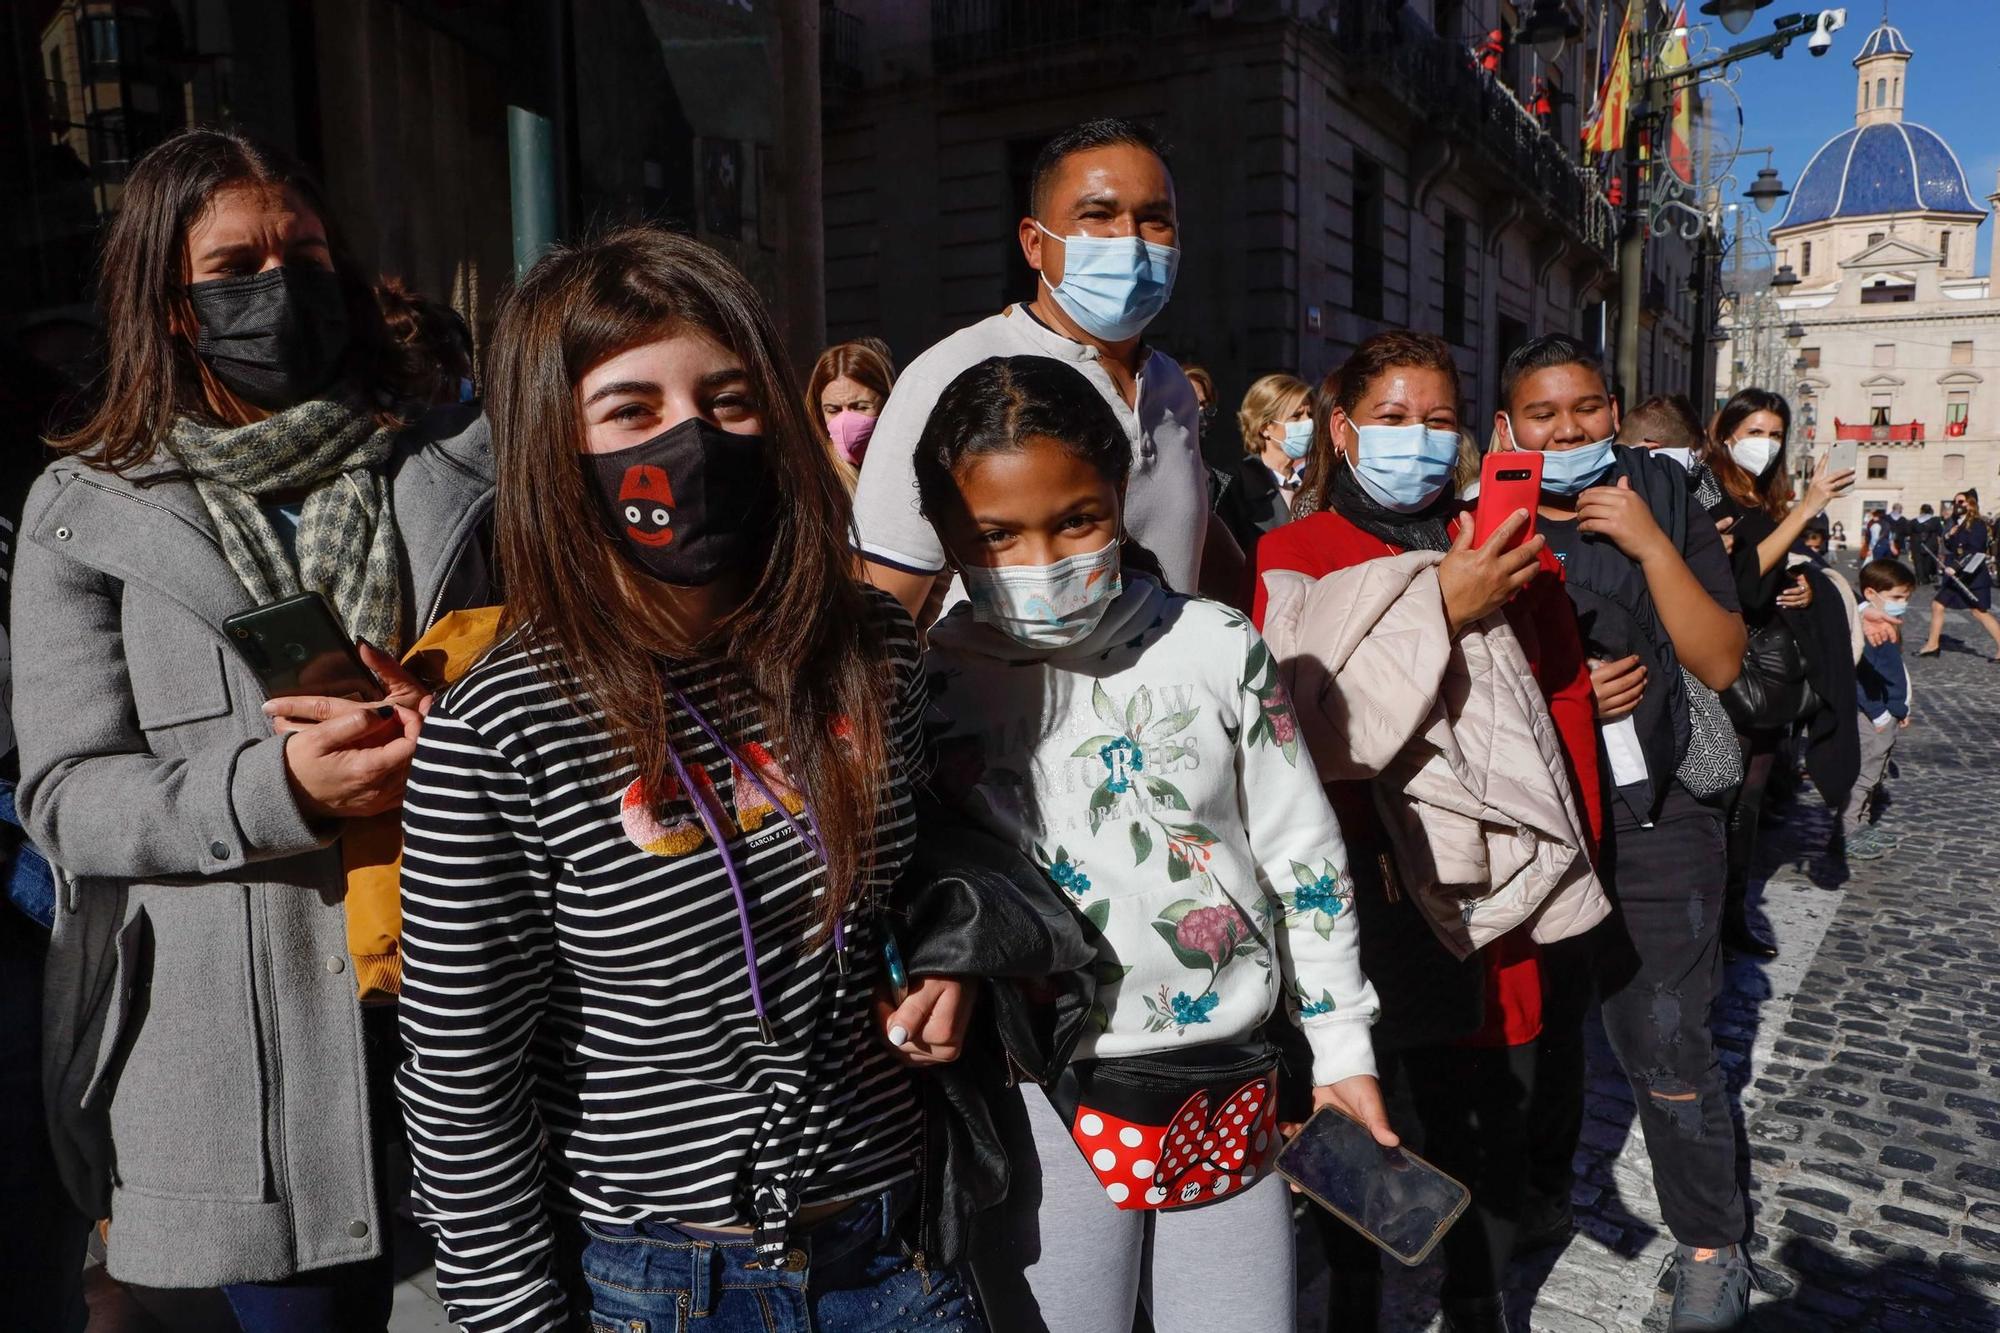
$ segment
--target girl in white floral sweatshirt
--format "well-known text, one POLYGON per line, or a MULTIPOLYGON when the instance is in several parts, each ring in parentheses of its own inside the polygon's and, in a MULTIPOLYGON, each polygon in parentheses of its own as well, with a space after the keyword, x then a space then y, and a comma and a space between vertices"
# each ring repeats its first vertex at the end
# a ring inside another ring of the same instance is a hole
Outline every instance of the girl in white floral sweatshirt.
MULTIPOLYGON (((1259 1030, 1281 1001, 1311 1047, 1315 1104, 1339 1107, 1394 1144, 1376 1085, 1368 1032, 1377 1000, 1361 972, 1343 842, 1264 643, 1235 610, 1163 589, 1148 555, 1121 537, 1131 445, 1109 406, 1074 369, 1048 358, 991 359, 963 373, 942 395, 916 451, 918 492, 969 597, 933 628, 930 661, 940 716, 939 790, 1033 855, 1090 924, 1099 949, 1099 1007, 1073 1070, 1144 1070, 1152 1085, 1213 1055, 1258 1049, 1259 1030)), ((1141 1300, 1159 1331, 1293 1329, 1290 1201, 1281 1183, 1264 1180, 1277 1143, 1271 1077, 1172 1091, 1173 1117, 1104 1112, 1090 1094, 1061 1110, 1028 1088, 1012 1153, 1017 1183, 974 1258, 993 1327, 1090 1331, 1128 1327, 1141 1300)))

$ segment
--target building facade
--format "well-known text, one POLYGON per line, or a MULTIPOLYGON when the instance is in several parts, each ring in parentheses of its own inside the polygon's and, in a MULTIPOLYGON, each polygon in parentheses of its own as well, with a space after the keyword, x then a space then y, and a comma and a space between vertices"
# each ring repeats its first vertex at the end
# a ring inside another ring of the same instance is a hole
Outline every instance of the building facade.
POLYGON ((524 188, 552 193, 560 238, 621 221, 648 219, 686 230, 719 247, 759 286, 798 354, 815 354, 823 339, 819 151, 820 0, 314 0, 14 0, 0 9, 7 70, 22 91, 0 99, 0 337, 87 380, 96 254, 133 161, 186 125, 231 124, 296 155, 318 174, 361 262, 463 312, 482 349, 513 273, 516 202, 524 188), (548 123, 550 151, 524 169, 509 132, 520 111, 548 123))
MULTIPOLYGON (((858 29, 856 80, 827 110, 825 140, 829 336, 883 335, 902 358, 1034 291, 1015 238, 1035 151, 1060 127, 1098 115, 1132 116, 1157 129, 1172 147, 1184 253, 1175 295, 1148 338, 1214 373, 1225 414, 1256 376, 1281 369, 1316 380, 1372 331, 1401 325, 1442 335, 1458 352, 1469 422, 1491 413, 1498 367, 1507 352, 1535 333, 1568 331, 1601 348, 1609 335, 1615 219, 1597 177, 1579 162, 1580 119, 1592 100, 1581 42, 1547 65, 1512 36, 1529 7, 1500 0, 1208 0, 931 0, 838 0, 858 29)), ((1643 347, 1649 382, 1683 390, 1695 372, 1686 247, 1664 241, 1647 290, 1643 347)), ((1593 33, 1603 0, 1572 10, 1593 33)), ((1210 457, 1238 447, 1229 429, 1210 457)))
POLYGON ((1774 387, 1792 399, 1798 424, 1791 463, 1803 475, 1836 440, 1856 445, 1858 484, 1828 511, 1852 538, 1865 511, 1900 502, 1912 514, 1923 504, 1940 505, 1959 489, 1976 488, 1989 509, 2000 497, 2000 305, 1989 278, 1975 275, 1978 230, 1987 212, 1971 191, 1956 154, 1937 134, 1904 118, 1914 54, 1899 31, 1885 22, 1866 38, 1858 55, 1854 125, 1829 139, 1804 170, 1771 240, 1798 283, 1776 291, 1772 318, 1734 330, 1722 346, 1722 367, 1743 361, 1761 343, 1782 335, 1788 373, 1774 387))

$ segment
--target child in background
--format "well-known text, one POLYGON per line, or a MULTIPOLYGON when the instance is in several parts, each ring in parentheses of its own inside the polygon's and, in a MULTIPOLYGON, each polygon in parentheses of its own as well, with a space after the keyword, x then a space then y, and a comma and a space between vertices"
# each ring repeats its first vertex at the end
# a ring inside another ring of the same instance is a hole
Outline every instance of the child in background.
MULTIPOLYGON (((1855 671, 1861 768, 1843 814, 1845 853, 1851 859, 1877 859, 1895 847, 1896 839, 1865 819, 1871 795, 1886 776, 1888 761, 1899 731, 1909 726, 1909 681, 1897 636, 1871 636, 1855 671)), ((1916 582, 1913 570, 1899 560, 1884 558, 1871 561, 1859 573, 1864 620, 1878 618, 1900 625, 1916 582)))
POLYGON ((1125 492, 1133 451, 1110 408, 1078 371, 1052 358, 991 358, 963 372, 942 394, 917 445, 914 465, 921 506, 970 597, 934 626, 930 657, 942 723, 939 792, 1035 857, 1092 929, 1099 953, 1098 1008, 1062 1080, 993 1109, 1008 1137, 1014 1184, 991 1232, 971 1247, 994 1329, 1086 1333, 1130 1328, 1142 1302, 1157 1333, 1291 1333, 1295 1326, 1291 1196, 1273 1175, 1276 1054, 1260 1031, 1279 1005, 1312 1047, 1313 1102, 1338 1107, 1393 1145, 1368 1035, 1378 1000, 1361 970, 1346 849, 1267 647, 1240 613, 1163 588, 1155 561, 1125 537, 1125 492), (1159 1089, 1146 1107, 1111 1096, 1121 1087, 1159 1089))

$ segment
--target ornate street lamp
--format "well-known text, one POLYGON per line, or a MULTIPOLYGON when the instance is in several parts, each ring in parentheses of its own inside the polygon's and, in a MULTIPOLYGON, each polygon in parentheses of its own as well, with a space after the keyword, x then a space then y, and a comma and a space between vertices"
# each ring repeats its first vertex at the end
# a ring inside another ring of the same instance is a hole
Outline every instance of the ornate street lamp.
POLYGON ((1806 330, 1802 323, 1794 321, 1787 325, 1785 332, 1785 339, 1793 341, 1801 340, 1805 335, 1806 330))
POLYGON ((1790 264, 1782 265, 1769 283, 1772 288, 1782 291, 1788 290, 1799 285, 1801 280, 1790 264))
POLYGON ((1582 35, 1581 25, 1571 13, 1565 0, 1538 0, 1529 18, 1517 32, 1517 40, 1529 46, 1544 63, 1552 63, 1559 59, 1567 45, 1582 35))
POLYGON ((1771 4, 1774 0, 1706 0, 1699 8, 1702 13, 1716 17, 1730 34, 1741 34, 1757 10, 1771 4))
POLYGON ((1744 195, 1755 203, 1760 212, 1767 213, 1771 212, 1779 199, 1789 194, 1789 190, 1783 186, 1779 173, 1774 167, 1768 166, 1760 169, 1750 189, 1744 195))

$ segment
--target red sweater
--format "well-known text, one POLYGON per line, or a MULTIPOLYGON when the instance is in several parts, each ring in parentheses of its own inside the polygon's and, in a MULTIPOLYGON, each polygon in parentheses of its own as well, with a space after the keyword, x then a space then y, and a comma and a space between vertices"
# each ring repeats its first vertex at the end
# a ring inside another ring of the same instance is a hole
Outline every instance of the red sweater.
MULTIPOLYGON (((1563 587, 1561 564, 1545 548, 1541 555, 1542 573, 1505 608, 1545 699, 1569 762, 1569 780, 1582 801, 1593 842, 1601 838, 1603 817, 1592 689, 1586 657, 1570 600, 1563 587)), ((1261 629, 1268 604, 1263 575, 1268 570, 1291 570, 1316 578, 1377 558, 1402 554, 1401 550, 1365 532, 1331 511, 1321 511, 1266 533, 1258 545, 1253 620, 1261 629)), ((1542 983, 1535 948, 1525 927, 1495 941, 1481 952, 1487 961, 1487 1025, 1473 1040, 1478 1045, 1518 1045, 1534 1039, 1540 1032, 1542 983)), ((1346 837, 1356 843, 1379 847, 1386 839, 1376 824, 1366 782, 1329 783, 1328 791, 1346 837)))

